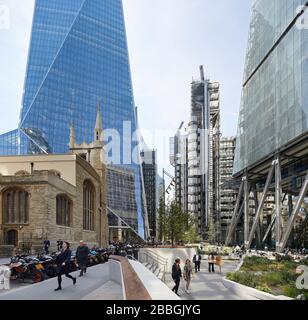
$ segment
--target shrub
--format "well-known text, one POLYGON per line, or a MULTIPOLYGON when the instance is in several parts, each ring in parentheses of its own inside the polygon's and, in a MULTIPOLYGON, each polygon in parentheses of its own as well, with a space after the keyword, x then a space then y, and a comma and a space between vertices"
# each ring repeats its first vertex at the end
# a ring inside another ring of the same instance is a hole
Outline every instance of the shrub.
POLYGON ((278 272, 270 272, 264 275, 264 280, 268 286, 272 286, 276 287, 280 285, 284 284, 284 280, 282 274, 278 272))
POLYGON ((283 296, 284 295, 295 299, 299 295, 304 293, 303 291, 296 288, 294 284, 289 284, 282 287, 283 296))
POLYGON ((235 272, 227 274, 227 279, 249 287, 256 288, 258 285, 260 280, 260 276, 254 276, 246 272, 245 272, 237 271, 239 272, 235 272))
POLYGON ((308 257, 304 259, 299 263, 302 265, 308 266, 308 257))
POLYGON ((271 288, 270 288, 266 285, 259 285, 261 286, 257 286, 256 289, 260 291, 267 292, 265 293, 273 294, 273 292, 271 288))
POLYGON ((270 267, 271 263, 272 262, 268 259, 263 257, 251 256, 253 257, 246 257, 244 260, 244 262, 241 268, 241 270, 246 271, 268 271, 270 267))
POLYGON ((285 255, 281 255, 277 254, 276 257, 276 261, 281 262, 287 262, 285 261, 293 262, 293 258, 290 256, 285 255))

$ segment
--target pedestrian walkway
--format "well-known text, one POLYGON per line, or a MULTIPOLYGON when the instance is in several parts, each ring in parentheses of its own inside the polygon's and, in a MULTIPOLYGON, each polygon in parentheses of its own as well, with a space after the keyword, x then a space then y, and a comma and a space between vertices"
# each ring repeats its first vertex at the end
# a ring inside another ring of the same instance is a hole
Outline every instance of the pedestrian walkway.
POLYGON ((57 278, 50 279, 43 282, 25 287, 20 287, 18 288, 14 287, 9 291, 0 291, 0 300, 80 300, 84 299, 103 300, 123 300, 122 287, 110 280, 108 263, 105 264, 99 265, 88 269, 86 276, 79 278, 78 276, 79 272, 72 273, 73 276, 77 276, 77 283, 74 287, 71 280, 66 278, 64 275, 62 284, 63 290, 58 292, 54 292, 54 289, 58 287, 57 278))
POLYGON ((0 258, 0 266, 3 265, 10 263, 10 258, 0 258))
MULTIPOLYGON (((202 261, 201 272, 193 274, 192 282, 191 283, 190 294, 187 294, 184 289, 186 282, 182 278, 180 287, 179 294, 183 300, 243 300, 243 298, 238 296, 225 287, 222 282, 222 278, 229 272, 231 272, 235 270, 239 262, 226 262, 223 267, 222 274, 219 274, 218 271, 214 273, 208 273, 208 265, 207 261, 202 261)), ((172 279, 170 273, 167 276, 167 285, 171 288, 175 285, 172 279)), ((248 295, 246 300, 252 299, 248 295)))

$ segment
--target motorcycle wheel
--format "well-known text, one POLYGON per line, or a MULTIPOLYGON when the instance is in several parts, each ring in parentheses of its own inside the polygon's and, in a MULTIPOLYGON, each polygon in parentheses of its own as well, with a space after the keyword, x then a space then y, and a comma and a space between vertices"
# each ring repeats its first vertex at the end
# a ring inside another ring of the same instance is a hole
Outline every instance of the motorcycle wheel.
POLYGON ((33 277, 32 279, 34 283, 38 283, 44 281, 44 275, 41 271, 37 270, 38 271, 34 272, 33 277))
POLYGON ((15 275, 11 275, 10 279, 14 281, 16 281, 18 278, 18 274, 13 274, 15 275))

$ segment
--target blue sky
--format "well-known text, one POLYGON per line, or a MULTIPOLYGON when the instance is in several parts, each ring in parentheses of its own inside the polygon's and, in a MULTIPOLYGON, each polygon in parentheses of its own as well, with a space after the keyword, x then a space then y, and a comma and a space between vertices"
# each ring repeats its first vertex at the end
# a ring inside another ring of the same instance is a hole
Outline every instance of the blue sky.
MULTIPOLYGON (((204 65, 207 77, 221 83, 222 132, 224 136, 234 136, 236 131, 246 48, 250 14, 250 0, 124 0, 127 32, 136 105, 139 107, 139 119, 142 131, 164 130, 175 131, 182 120, 187 121, 189 116, 190 98, 190 83, 193 77, 198 77, 200 64, 204 65)), ((10 10, 10 25, 8 30, 0 30, 0 115, 0 133, 16 128, 19 116, 27 58, 28 47, 29 43, 34 0, 23 0, 21 5, 21 0, 0 0, 0 5, 7 5, 10 10)), ((148 141, 149 147, 158 147, 161 153, 160 163, 167 162, 166 152, 168 148, 167 144, 161 145, 153 145, 153 141, 148 141)))

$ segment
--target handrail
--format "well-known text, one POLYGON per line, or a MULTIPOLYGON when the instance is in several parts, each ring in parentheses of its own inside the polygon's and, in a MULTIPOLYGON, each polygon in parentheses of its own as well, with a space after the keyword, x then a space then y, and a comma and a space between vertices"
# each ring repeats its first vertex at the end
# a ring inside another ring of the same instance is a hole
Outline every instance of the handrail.
POLYGON ((153 254, 144 252, 144 256, 145 254, 146 256, 151 258, 159 263, 159 264, 166 265, 168 264, 168 260, 161 257, 157 256, 153 254))
POLYGON ((130 260, 137 261, 138 263, 138 260, 134 257, 130 255, 125 256, 130 260))
POLYGON ((160 260, 167 264, 168 263, 168 259, 166 258, 164 258, 164 257, 152 252, 143 252, 146 254, 151 255, 157 258, 157 260, 160 260))
POLYGON ((155 264, 158 268, 160 264, 163 268, 163 274, 162 281, 165 282, 166 282, 166 277, 165 279, 167 264, 168 266, 168 259, 164 258, 163 257, 158 255, 159 254, 155 254, 148 252, 143 252, 143 253, 146 257, 146 262, 148 262, 148 258, 152 259, 153 264, 155 264))

